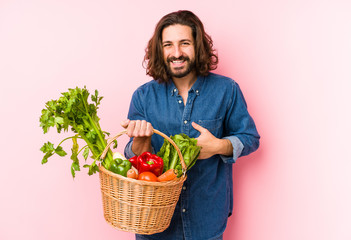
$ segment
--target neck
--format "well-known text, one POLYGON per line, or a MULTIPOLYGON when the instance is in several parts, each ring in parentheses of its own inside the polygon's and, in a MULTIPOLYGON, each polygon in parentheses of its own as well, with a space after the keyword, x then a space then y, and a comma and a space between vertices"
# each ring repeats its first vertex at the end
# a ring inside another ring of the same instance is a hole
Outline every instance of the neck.
POLYGON ((197 77, 195 72, 194 71, 181 78, 177 78, 173 77, 172 79, 175 85, 181 93, 182 92, 188 92, 192 86, 196 81, 197 77))

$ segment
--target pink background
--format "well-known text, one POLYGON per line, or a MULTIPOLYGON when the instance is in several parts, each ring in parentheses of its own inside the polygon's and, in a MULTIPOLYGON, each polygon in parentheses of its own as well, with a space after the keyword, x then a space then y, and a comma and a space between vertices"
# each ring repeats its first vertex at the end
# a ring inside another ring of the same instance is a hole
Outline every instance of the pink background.
MULTIPOLYGON (((119 124, 126 116, 131 96, 136 87, 149 80, 142 66, 144 50, 158 20, 166 13, 181 9, 191 9, 202 19, 207 31, 212 37, 219 54, 220 63, 216 72, 234 78, 241 86, 262 138, 260 150, 249 156, 239 159, 234 168, 235 211, 228 224, 224 239, 253 240, 337 239, 342 240, 351 239, 351 156, 350 152, 351 120, 350 108, 351 102, 351 5, 349 0, 280 0, 174 1, 90 1, 0 0, 0 23, 1 135, 0 139, 1 155, 0 239, 34 239, 38 240, 75 239, 134 239, 132 234, 116 230, 108 225, 103 218, 98 175, 89 177, 84 169, 73 181, 70 174, 71 159, 55 157, 42 167, 39 147, 49 139, 57 144, 63 137, 52 131, 46 135, 42 134, 38 119, 46 101, 58 98, 60 93, 71 87, 86 85, 91 92, 97 88, 104 97, 99 113, 103 129, 115 134, 122 130, 119 124)), ((119 142, 124 147, 126 137, 119 142)))

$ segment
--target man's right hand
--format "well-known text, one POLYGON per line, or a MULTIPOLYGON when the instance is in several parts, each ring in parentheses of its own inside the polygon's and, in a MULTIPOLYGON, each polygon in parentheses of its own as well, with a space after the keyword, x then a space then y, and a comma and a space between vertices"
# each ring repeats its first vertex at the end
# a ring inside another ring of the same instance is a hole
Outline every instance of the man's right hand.
POLYGON ((151 142, 151 137, 153 133, 153 129, 152 124, 144 120, 128 120, 122 121, 121 124, 122 127, 126 128, 128 137, 133 137, 132 151, 137 155, 139 155, 144 152, 147 151, 151 152, 152 151, 151 142))

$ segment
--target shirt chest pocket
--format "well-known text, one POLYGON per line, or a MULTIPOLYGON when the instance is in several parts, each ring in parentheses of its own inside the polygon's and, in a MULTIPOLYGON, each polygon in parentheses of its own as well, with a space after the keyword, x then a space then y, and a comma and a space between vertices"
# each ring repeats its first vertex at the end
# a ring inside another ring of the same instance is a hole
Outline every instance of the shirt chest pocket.
POLYGON ((200 120, 196 121, 199 125, 205 128, 211 132, 214 136, 219 137, 220 137, 221 131, 222 133, 222 128, 223 122, 222 118, 216 118, 218 119, 206 120, 200 120))

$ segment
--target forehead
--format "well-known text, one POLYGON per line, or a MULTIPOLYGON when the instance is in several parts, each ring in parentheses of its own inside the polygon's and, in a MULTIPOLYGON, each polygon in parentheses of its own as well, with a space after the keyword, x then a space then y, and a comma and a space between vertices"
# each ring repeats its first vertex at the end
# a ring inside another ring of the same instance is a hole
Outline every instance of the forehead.
POLYGON ((171 25, 163 29, 162 34, 162 42, 167 42, 165 41, 174 42, 185 40, 188 40, 193 41, 192 30, 190 26, 177 24, 175 25, 171 25))

